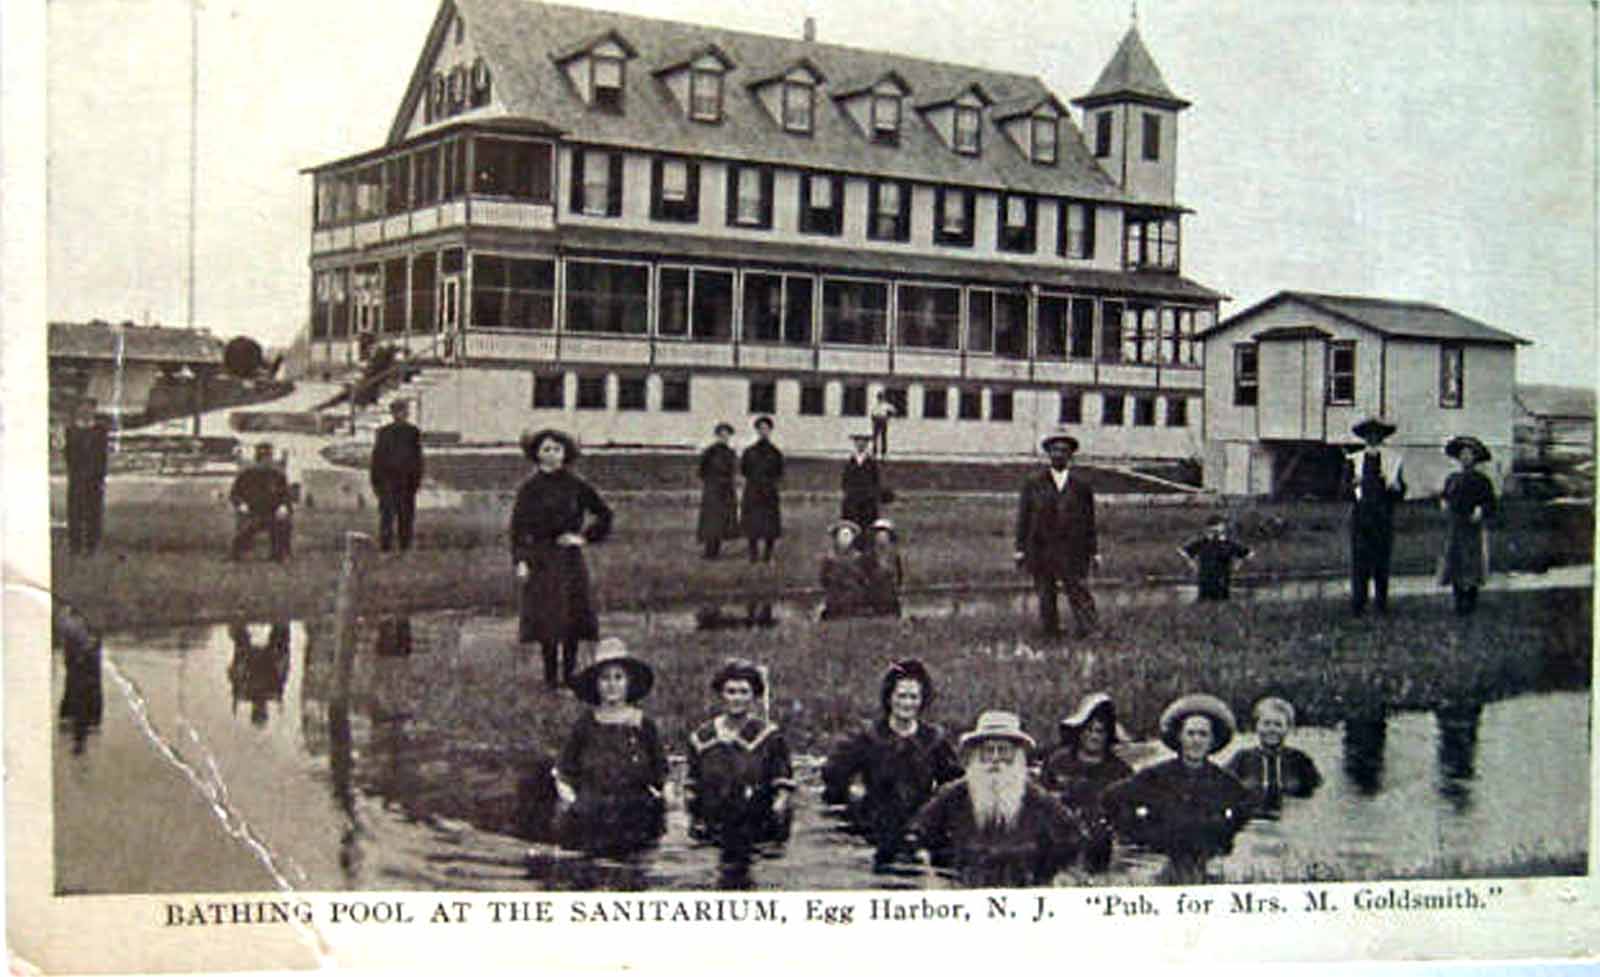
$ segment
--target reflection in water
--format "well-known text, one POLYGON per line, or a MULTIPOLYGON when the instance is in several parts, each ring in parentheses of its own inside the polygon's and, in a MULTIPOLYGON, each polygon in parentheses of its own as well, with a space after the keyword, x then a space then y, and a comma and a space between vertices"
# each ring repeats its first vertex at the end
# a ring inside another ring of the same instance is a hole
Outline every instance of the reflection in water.
POLYGON ((1471 806, 1479 725, 1483 707, 1480 702, 1442 704, 1435 711, 1438 738, 1439 793, 1458 812, 1464 812, 1471 806))
POLYGON ((1362 794, 1377 794, 1382 788, 1385 743, 1387 734, 1387 718, 1380 704, 1376 709, 1353 712, 1344 720, 1344 770, 1352 785, 1362 794))
POLYGON ((413 648, 412 641, 411 618, 407 616, 388 616, 378 619, 373 653, 380 657, 406 657, 411 655, 413 648))
POLYGON ((750 601, 745 606, 745 612, 742 616, 726 613, 720 605, 706 605, 696 610, 694 617, 694 630, 703 631, 731 630, 759 628, 763 629, 775 627, 778 621, 774 611, 774 604, 769 601, 750 601))
POLYGON ((102 652, 101 639, 76 612, 62 602, 56 601, 53 624, 54 637, 64 650, 66 676, 59 707, 59 717, 62 724, 72 735, 74 754, 83 754, 89 733, 100 726, 103 710, 103 695, 101 670, 102 652))
POLYGON ((240 701, 250 702, 250 721, 254 726, 265 726, 269 718, 269 702, 282 703, 290 669, 289 621, 279 621, 271 623, 264 644, 255 644, 249 624, 237 621, 229 626, 229 634, 233 647, 233 657, 227 669, 235 714, 240 701))

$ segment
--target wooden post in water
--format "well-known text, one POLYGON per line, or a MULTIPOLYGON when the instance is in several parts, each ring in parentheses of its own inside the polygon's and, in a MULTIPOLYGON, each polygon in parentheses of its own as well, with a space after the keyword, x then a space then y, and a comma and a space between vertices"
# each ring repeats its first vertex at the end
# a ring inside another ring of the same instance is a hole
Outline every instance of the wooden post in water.
POLYGON ((360 607, 364 579, 374 546, 374 539, 368 534, 350 531, 345 533, 345 545, 335 605, 335 685, 332 703, 347 702, 354 655, 356 650, 356 620, 360 607))

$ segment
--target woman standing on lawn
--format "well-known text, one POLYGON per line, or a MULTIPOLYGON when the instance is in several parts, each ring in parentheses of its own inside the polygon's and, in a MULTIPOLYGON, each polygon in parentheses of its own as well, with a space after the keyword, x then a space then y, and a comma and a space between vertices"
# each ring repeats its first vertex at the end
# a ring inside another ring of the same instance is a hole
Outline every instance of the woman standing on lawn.
POLYGON ((664 786, 668 765, 656 725, 637 705, 653 688, 653 671, 646 663, 630 655, 622 641, 610 637, 598 644, 594 662, 575 676, 571 685, 577 698, 595 707, 573 725, 555 771, 557 795, 564 810, 558 820, 558 835, 563 846, 589 852, 627 852, 653 843, 664 832, 664 786))
POLYGON ((697 532, 706 559, 714 559, 719 555, 722 542, 739 536, 738 509, 735 486, 740 460, 728 443, 735 430, 728 422, 718 422, 714 429, 715 441, 703 451, 700 457, 698 472, 702 485, 697 532))
POLYGON ((765 695, 766 683, 760 668, 745 659, 729 659, 713 678, 710 685, 721 701, 721 712, 695 729, 688 738, 688 768, 684 788, 692 838, 712 841, 727 850, 744 851, 756 843, 788 839, 791 819, 790 797, 795 788, 789 751, 779 727, 754 714, 756 701, 765 695))
POLYGON ((1477 470, 1477 465, 1490 459, 1490 452, 1478 438, 1458 435, 1447 444, 1445 453, 1457 460, 1460 470, 1447 476, 1440 498, 1440 506, 1449 519, 1438 581, 1452 586, 1456 614, 1470 616, 1476 608, 1478 592, 1488 575, 1488 543, 1485 521, 1495 513, 1497 506, 1494 489, 1490 480, 1477 470))
POLYGON ((741 515, 744 533, 747 539, 750 562, 771 562, 774 544, 782 534, 781 506, 779 489, 784 473, 784 455, 769 439, 774 426, 771 416, 761 415, 754 422, 757 440, 744 450, 740 459, 740 472, 745 480, 741 506, 741 515))
POLYGON ((823 767, 824 804, 851 804, 850 816, 856 828, 876 846, 875 867, 882 867, 911 852, 905 844, 906 826, 940 785, 959 779, 964 772, 942 728, 921 718, 935 697, 933 682, 924 665, 914 658, 892 662, 880 683, 881 718, 864 723, 861 729, 841 741, 823 767), (852 786, 859 777, 862 792, 858 798, 852 796, 852 786))
POLYGON ((569 470, 580 454, 577 444, 563 432, 547 429, 521 437, 522 450, 537 469, 519 488, 510 521, 512 557, 520 587, 519 641, 540 644, 546 686, 557 688, 558 665, 562 685, 571 683, 580 641, 596 639, 599 624, 592 606, 588 574, 582 551, 585 545, 605 539, 611 528, 612 512, 591 486, 569 470))

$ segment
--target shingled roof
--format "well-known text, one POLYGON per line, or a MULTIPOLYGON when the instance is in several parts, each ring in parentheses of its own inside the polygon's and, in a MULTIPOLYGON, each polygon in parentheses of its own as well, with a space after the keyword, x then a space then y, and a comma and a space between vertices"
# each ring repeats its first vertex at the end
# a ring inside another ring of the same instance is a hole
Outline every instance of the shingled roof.
POLYGON ((1134 26, 1127 32, 1114 55, 1089 93, 1072 100, 1077 106, 1092 107, 1110 101, 1128 98, 1174 109, 1186 108, 1190 103, 1178 97, 1168 86, 1134 26))
POLYGON ((1525 345, 1530 341, 1431 303, 1292 291, 1281 291, 1269 298, 1232 316, 1200 334, 1201 338, 1251 318, 1268 309, 1287 302, 1299 303, 1320 312, 1391 337, 1446 341, 1525 345))
POLYGON ((119 354, 118 345, 120 336, 122 359, 132 362, 153 362, 183 364, 220 364, 222 360, 222 343, 208 333, 184 329, 126 324, 120 327, 97 321, 89 323, 52 322, 48 324, 47 353, 50 358, 100 360, 116 360, 119 354))
POLYGON ((752 86, 771 76, 775 67, 806 59, 826 79, 880 78, 892 72, 907 83, 911 104, 976 83, 996 104, 1055 97, 1037 77, 830 44, 525 0, 444 0, 390 131, 391 147, 405 139, 437 47, 442 44, 454 10, 459 10, 468 36, 491 70, 497 102, 507 114, 540 120, 562 131, 568 141, 657 151, 1096 200, 1143 202, 1121 190, 1091 157, 1074 122, 1063 116, 1057 165, 1039 165, 997 131, 985 139, 979 156, 957 154, 917 112, 908 110, 897 146, 868 140, 834 97, 839 94, 831 83, 820 87, 812 135, 788 133, 761 103, 752 86), (625 40, 638 55, 630 61, 620 114, 588 106, 578 95, 555 60, 610 32, 625 40), (654 73, 705 45, 714 45, 735 65, 727 74, 723 118, 715 124, 692 121, 654 73))

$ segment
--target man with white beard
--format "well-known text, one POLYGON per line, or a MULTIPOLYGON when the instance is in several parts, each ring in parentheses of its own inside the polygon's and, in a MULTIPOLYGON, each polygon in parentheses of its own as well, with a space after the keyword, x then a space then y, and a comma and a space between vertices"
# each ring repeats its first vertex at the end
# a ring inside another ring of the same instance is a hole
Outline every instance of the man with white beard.
POLYGON ((935 865, 953 870, 962 884, 971 887, 1014 887, 1049 884, 1057 872, 1077 856, 1088 836, 1080 820, 1051 795, 1028 780, 1027 754, 1035 745, 1014 713, 996 710, 982 713, 975 728, 961 735, 958 746, 965 777, 938 792, 913 819, 908 831, 915 844, 928 850, 935 865))

